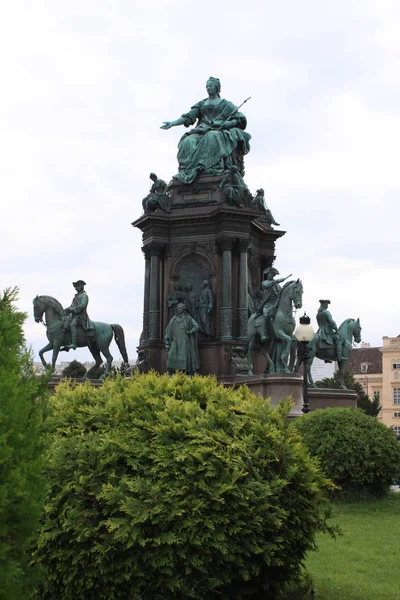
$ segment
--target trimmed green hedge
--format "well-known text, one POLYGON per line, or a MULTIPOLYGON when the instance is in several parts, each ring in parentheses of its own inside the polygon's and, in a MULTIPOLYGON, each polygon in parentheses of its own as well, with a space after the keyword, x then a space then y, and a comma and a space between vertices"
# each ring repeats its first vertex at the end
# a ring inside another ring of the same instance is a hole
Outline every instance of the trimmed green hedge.
POLYGON ((340 493, 360 494, 365 493, 376 496, 382 495, 388 491, 391 484, 400 471, 400 446, 393 431, 375 419, 367 415, 358 409, 336 408, 328 408, 314 411, 294 422, 293 427, 300 431, 304 441, 313 456, 318 458, 325 473, 340 489, 340 493))
POLYGON ((217 385, 213 378, 156 375, 152 373, 125 379, 108 380, 100 389, 66 382, 59 385, 52 400, 53 415, 49 419, 54 441, 48 455, 48 478, 51 487, 35 560, 48 569, 39 595, 42 600, 157 600, 276 598, 290 581, 297 580, 305 554, 314 546, 315 532, 327 529, 322 509, 329 484, 287 420, 290 404, 286 403, 276 410, 244 388, 235 391, 217 385))

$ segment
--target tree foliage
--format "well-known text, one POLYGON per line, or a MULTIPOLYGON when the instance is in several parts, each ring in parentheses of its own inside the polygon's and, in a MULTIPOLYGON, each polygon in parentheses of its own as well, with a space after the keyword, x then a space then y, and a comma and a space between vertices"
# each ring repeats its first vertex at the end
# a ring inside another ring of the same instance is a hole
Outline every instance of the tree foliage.
POLYGON ((20 600, 29 596, 29 592, 34 580, 34 574, 28 567, 29 559, 28 548, 38 526, 38 521, 43 505, 44 481, 42 475, 44 437, 42 433, 42 424, 46 402, 46 379, 39 380, 34 375, 30 353, 26 347, 22 327, 27 316, 14 306, 19 291, 15 288, 5 290, 0 298, 0 583, 0 600, 20 600))
MULTIPOLYGON (((354 390, 357 394, 357 408, 359 408, 368 415, 373 416, 377 416, 381 409, 378 397, 371 400, 364 390, 361 384, 355 380, 354 376, 348 371, 344 371, 344 383, 347 389, 354 390)), ((316 382, 317 387, 324 388, 336 389, 341 387, 341 381, 337 370, 332 378, 325 378, 316 382)))
POLYGON ((69 365, 63 369, 62 374, 63 377, 68 378, 81 378, 85 375, 86 371, 86 367, 83 364, 76 360, 73 360, 69 365))
POLYGON ((290 403, 273 410, 267 401, 251 394, 246 386, 236 391, 217 385, 213 378, 177 376, 140 375, 136 372, 129 378, 108 379, 101 388, 64 382, 59 385, 53 398, 50 420, 53 442, 48 454, 48 478, 50 486, 36 557, 47 569, 40 600, 73 600, 164 600, 213 599, 226 600, 277 597, 286 584, 299 576, 304 555, 313 547, 316 532, 327 527, 322 508, 329 484, 287 420, 290 403))
POLYGON ((368 494, 376 496, 382 495, 388 491, 391 484, 400 471, 400 446, 393 431, 375 419, 371 418, 359 409, 337 408, 328 408, 321 410, 316 410, 294 421, 293 427, 300 431, 304 441, 313 456, 318 458, 325 473, 346 494, 368 494))

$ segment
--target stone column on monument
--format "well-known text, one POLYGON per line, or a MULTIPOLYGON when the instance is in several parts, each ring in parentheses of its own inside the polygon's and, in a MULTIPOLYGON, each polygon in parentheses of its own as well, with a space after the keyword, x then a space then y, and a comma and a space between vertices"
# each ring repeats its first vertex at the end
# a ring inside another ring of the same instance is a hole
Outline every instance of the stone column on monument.
POLYGON ((145 258, 144 288, 144 295, 143 318, 143 328, 142 332, 141 343, 149 339, 149 312, 150 290, 150 262, 151 256, 149 247, 144 247, 142 248, 145 258))
POLYGON ((228 340, 232 339, 232 250, 233 240, 229 238, 222 238, 222 295, 221 318, 221 340, 228 340))
POLYGON ((149 340, 155 341, 160 339, 160 258, 162 247, 162 245, 154 243, 150 245, 150 282, 149 305, 149 340))
POLYGON ((239 332, 239 338, 243 340, 247 340, 248 305, 248 257, 247 253, 248 249, 248 239, 239 239, 239 273, 238 308, 239 332))

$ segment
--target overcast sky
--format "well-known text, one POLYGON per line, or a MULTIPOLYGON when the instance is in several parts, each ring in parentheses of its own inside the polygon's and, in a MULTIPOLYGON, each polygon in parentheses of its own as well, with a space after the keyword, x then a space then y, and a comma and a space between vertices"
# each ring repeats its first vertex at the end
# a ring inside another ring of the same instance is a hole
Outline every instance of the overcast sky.
MULTIPOLYGON (((176 118, 205 96, 205 82, 210 75, 221 78, 222 96, 237 104, 251 96, 245 107, 252 148, 246 159, 246 181, 251 191, 264 187, 267 203, 286 235, 277 242, 275 265, 283 276, 291 273, 304 281, 303 307, 314 319, 321 297, 331 299, 331 312, 338 324, 348 317, 361 318, 363 340, 380 346, 383 335, 394 336, 400 334, 399 219, 400 167, 400 3, 396 0, 250 0, 244 1, 136 0, 13 0, 2 5, 0 23, 0 192, 0 288, 20 287, 20 307, 27 312, 26 337, 36 354, 46 344, 45 329, 32 318, 32 300, 36 294, 50 294, 67 307, 74 296, 72 280, 85 279, 90 300, 89 315, 94 320, 120 323, 125 330, 129 355, 134 359, 142 324, 144 260, 141 251, 141 233, 130 225, 141 213, 141 199, 148 193, 151 170, 167 181, 177 172, 176 147, 183 129, 159 130, 162 121, 176 118)), ((88 360, 87 350, 60 355, 60 360, 88 360)), ((114 344, 112 351, 116 359, 121 358, 114 344)))

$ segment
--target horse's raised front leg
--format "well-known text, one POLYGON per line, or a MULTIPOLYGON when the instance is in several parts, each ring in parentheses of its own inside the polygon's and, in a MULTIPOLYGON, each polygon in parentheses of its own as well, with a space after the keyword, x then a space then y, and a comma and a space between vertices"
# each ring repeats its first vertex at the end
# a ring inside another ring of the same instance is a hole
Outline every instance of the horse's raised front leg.
POLYGON ((39 351, 39 356, 42 363, 45 368, 46 366, 47 368, 48 364, 44 358, 44 353, 45 353, 53 349, 53 346, 51 342, 48 343, 48 344, 39 351))

